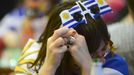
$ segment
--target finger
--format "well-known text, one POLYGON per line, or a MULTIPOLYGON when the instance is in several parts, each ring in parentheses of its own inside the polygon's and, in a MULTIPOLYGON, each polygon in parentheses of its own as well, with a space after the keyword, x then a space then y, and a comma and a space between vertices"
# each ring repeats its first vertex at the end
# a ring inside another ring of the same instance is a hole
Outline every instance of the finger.
POLYGON ((77 39, 79 38, 79 35, 76 31, 75 35, 68 37, 68 43, 73 43, 71 45, 73 46, 74 45, 81 40, 77 39))
POLYGON ((60 37, 54 41, 52 45, 54 47, 61 47, 65 45, 65 42, 63 38, 61 37, 60 37))
POLYGON ((61 50, 58 50, 59 53, 63 53, 67 51, 67 47, 68 46, 64 45, 59 48, 61 50))
POLYGON ((74 35, 74 38, 77 38, 75 39, 81 41, 86 39, 85 38, 84 36, 77 33, 74 35))
POLYGON ((68 32, 68 33, 63 36, 64 37, 68 38, 69 36, 73 36, 77 33, 76 30, 75 30, 72 28, 70 28, 68 32))
POLYGON ((52 41, 54 41, 58 38, 66 34, 69 30, 69 28, 65 27, 58 29, 54 31, 54 33, 51 38, 52 41))

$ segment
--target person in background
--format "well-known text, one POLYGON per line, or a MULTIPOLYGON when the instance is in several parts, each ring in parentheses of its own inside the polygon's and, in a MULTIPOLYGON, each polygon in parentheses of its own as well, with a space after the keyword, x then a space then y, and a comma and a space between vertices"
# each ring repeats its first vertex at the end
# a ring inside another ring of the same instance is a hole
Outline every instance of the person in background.
MULTIPOLYGON (((127 64, 124 59, 117 54, 114 53, 112 43, 106 26, 107 26, 103 21, 100 16, 93 18, 92 19, 91 14, 87 13, 86 12, 85 16, 87 23, 83 22, 81 24, 82 16, 77 10, 76 12, 72 14, 73 16, 74 21, 76 21, 80 24, 75 24, 73 25, 77 25, 72 28, 69 28, 65 26, 63 28, 63 23, 62 19, 68 20, 70 17, 68 13, 70 12, 63 12, 77 4, 74 2, 67 2, 62 4, 57 5, 53 11, 52 11, 47 25, 46 28, 40 37, 38 41, 30 39, 24 48, 22 52, 22 54, 15 69, 15 75, 21 74, 38 75, 128 75, 128 68, 127 64), (100 63, 101 61, 101 64, 93 65, 92 63, 95 59, 96 59, 98 63, 98 58, 100 63), (95 71, 95 70, 99 68, 99 72, 95 71)), ((98 6, 91 6, 90 9, 93 9, 90 11, 96 13, 94 14, 99 14, 98 6)), ((71 24, 75 22, 71 22, 67 21, 66 23, 71 24)), ((78 4, 79 6, 84 9, 84 7, 80 6, 79 2, 78 4)))
POLYGON ((124 56, 124 57, 127 61, 129 64, 130 75, 134 75, 134 64, 133 66, 134 60, 133 61, 134 53, 133 55, 134 51, 134 33, 133 35, 134 31, 134 3, 133 5, 134 1, 134 0, 126 0, 128 4, 128 6, 129 12, 127 16, 125 17, 120 21, 116 23, 114 23, 108 26, 109 32, 111 34, 111 38, 115 45, 118 51, 118 53, 119 53, 124 56))
POLYGON ((38 39, 43 29, 45 28, 49 14, 52 9, 56 4, 60 2, 60 0, 17 0, 19 1, 18 4, 15 9, 10 12, 1 20, 0 25, 0 37, 2 41, 0 44, 1 44, 5 43, 3 44, 7 47, 2 48, 3 53, 1 55, 0 63, 0 67, 7 68, 15 69, 14 68, 15 66, 21 51, 21 48, 23 48, 26 42, 29 38, 38 39))
MULTIPOLYGON (((37 39, 40 34, 40 32, 41 32, 44 27, 45 29, 45 26, 46 22, 47 24, 48 14, 50 11, 60 0, 19 0, 17 7, 12 11, 5 16, 0 23, 0 37, 1 37, 5 40, 9 39, 8 42, 11 42, 9 41, 14 40, 15 43, 16 41, 17 47, 21 46, 22 47, 25 45, 20 43, 26 43, 24 42, 23 41, 28 40, 23 38, 23 37, 30 38, 34 38, 34 39, 36 38, 37 39), (15 35, 16 38, 15 39, 10 39, 10 38, 9 33, 11 36, 11 34, 15 35), (25 35, 23 35, 24 34, 22 33, 28 33, 25 35), (7 39, 5 39, 3 38, 7 37, 7 39), (20 37, 22 41, 21 41, 19 41, 20 39, 20 37), (21 35, 19 34, 23 34, 21 35)), ((7 43, 6 41, 5 43, 7 43)), ((11 45, 12 47, 12 44, 11 45)))

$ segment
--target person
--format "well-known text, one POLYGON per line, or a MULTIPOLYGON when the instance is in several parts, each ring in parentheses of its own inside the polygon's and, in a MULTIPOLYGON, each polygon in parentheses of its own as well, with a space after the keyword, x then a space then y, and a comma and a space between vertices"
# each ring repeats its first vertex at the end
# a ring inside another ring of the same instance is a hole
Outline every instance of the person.
POLYGON ((133 73, 134 70, 133 61, 134 63, 133 59, 134 53, 133 55, 134 49, 133 51, 134 47, 134 34, 133 36, 134 28, 134 4, 133 6, 134 1, 132 0, 127 0, 127 1, 129 12, 121 21, 111 24, 108 26, 109 32, 111 34, 111 38, 113 41, 118 50, 118 53, 122 55, 127 61, 129 65, 129 67, 130 75, 134 75, 134 71, 133 73))
MULTIPOLYGON (((97 59, 103 63, 103 70, 104 75, 128 75, 128 68, 127 64, 123 58, 116 54, 112 51, 112 42, 109 35, 106 25, 103 21, 99 15, 96 19, 93 19, 90 15, 86 15, 87 23, 88 24, 82 23, 77 26, 73 28, 69 28, 65 26, 63 28, 62 24, 61 19, 59 15, 64 10, 69 9, 75 5, 76 5, 75 2, 68 2, 60 4, 51 12, 51 14, 48 23, 45 30, 44 31, 40 37, 38 41, 37 41, 30 39, 24 48, 22 52, 22 54, 19 60, 15 70, 15 75, 24 74, 30 74, 35 75, 33 74, 46 75, 94 75, 89 72, 94 68, 91 68, 92 64, 93 61, 97 59)), ((92 7, 95 14, 99 11, 97 6, 93 7, 92 7)), ((80 15, 77 15, 74 17, 78 20, 82 19, 80 15)), ((66 14, 65 17, 67 17, 66 14)))
MULTIPOLYGON (((4 42, 5 47, 2 47, 0 51, 1 58, 0 59, 0 67, 5 67, 9 68, 13 70, 14 69, 17 62, 17 60, 20 55, 22 49, 29 38, 33 38, 33 39, 37 40, 41 34, 41 33, 45 27, 48 20, 48 15, 51 10, 60 0, 16 0, 18 1, 18 5, 16 5, 16 6, 11 12, 7 13, 1 21, 0 24, 0 40, 3 40, 0 43, 2 46, 4 42)), ((5 74, 7 73, 2 73, 5 74)))
MULTIPOLYGON (((23 48, 24 46, 24 45, 29 38, 38 39, 41 34, 40 34, 43 30, 45 27, 48 20, 48 15, 51 10, 60 0, 56 1, 58 0, 18 0, 18 4, 15 9, 10 12, 6 15, 5 16, 1 21, 0 24, 0 37, 3 38, 4 41, 7 46, 9 42, 7 43, 4 38, 11 39, 7 41, 9 41, 13 40, 14 42, 15 44, 16 42, 16 47, 23 48), (10 37, 12 37, 7 35, 11 35, 17 38, 14 39, 10 38, 10 37), (25 35, 23 34, 24 32, 25 34, 25 35), (21 40, 23 41, 20 41, 21 40)), ((12 45, 11 43, 10 45, 14 47, 13 43, 12 45)))

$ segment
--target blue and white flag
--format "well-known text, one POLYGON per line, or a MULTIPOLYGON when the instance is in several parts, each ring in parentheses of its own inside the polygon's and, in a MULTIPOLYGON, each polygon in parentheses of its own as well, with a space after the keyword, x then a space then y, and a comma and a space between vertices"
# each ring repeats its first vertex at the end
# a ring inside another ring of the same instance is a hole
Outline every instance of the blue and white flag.
POLYGON ((99 16, 100 15, 102 15, 112 11, 112 9, 107 3, 105 0, 96 0, 98 4, 98 6, 100 10, 99 16))
MULTIPOLYGON (((78 2, 75 3, 78 4, 74 6, 68 10, 66 10, 62 11, 60 15, 62 22, 63 26, 66 26, 70 28, 73 28, 82 23, 86 23, 86 21, 85 14, 83 13, 85 13, 82 9, 78 3, 78 2), (75 15, 77 16, 81 16, 81 19, 79 21, 75 19, 77 18, 73 18, 76 16, 75 15)), ((83 2, 79 2, 80 4, 83 2)), ((88 13, 88 12, 87 11, 87 13, 88 13)))
POLYGON ((95 19, 95 18, 108 12, 112 11, 112 10, 106 2, 107 1, 101 0, 88 0, 86 1, 82 1, 84 2, 78 1, 77 0, 76 5, 71 8, 67 10, 62 11, 60 14, 60 15, 62 22, 63 26, 66 26, 70 28, 73 28, 77 26, 82 23, 87 23, 87 21, 85 17, 85 14, 89 14, 91 17, 95 19), (91 12, 93 11, 91 10, 92 6, 97 6, 98 7, 100 12, 96 14, 91 12), (79 16, 82 17, 78 20, 77 21, 77 17, 75 16, 79 16))
POLYGON ((111 7, 109 7, 109 6, 105 0, 88 0, 83 2, 84 6, 88 9, 90 14, 92 18, 95 18, 99 16, 107 13, 112 11, 111 7), (99 8, 100 12, 97 14, 95 14, 91 12, 91 7, 93 6, 97 6, 99 8))

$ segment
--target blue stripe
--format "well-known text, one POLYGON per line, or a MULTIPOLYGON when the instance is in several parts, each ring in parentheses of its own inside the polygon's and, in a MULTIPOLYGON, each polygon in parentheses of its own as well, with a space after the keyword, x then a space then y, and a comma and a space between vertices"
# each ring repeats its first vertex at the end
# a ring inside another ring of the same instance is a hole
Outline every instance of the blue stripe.
POLYGON ((96 18, 102 14, 96 14, 92 17, 96 18))
POLYGON ((81 23, 85 23, 85 20, 81 20, 83 21, 77 23, 70 26, 68 27, 70 28, 74 28, 81 24, 81 23))
MULTIPOLYGON (((98 4, 94 4, 96 5, 91 5, 94 6, 98 6, 98 4)), ((92 6, 88 7, 86 8, 88 9, 92 8, 90 7, 92 6)))
POLYGON ((79 6, 75 7, 71 7, 73 8, 69 9, 69 12, 71 12, 77 9, 79 9, 79 6))
POLYGON ((107 13, 112 11, 112 9, 108 9, 110 10, 107 10, 98 14, 94 15, 94 19, 95 18, 99 16, 107 13))
POLYGON ((105 5, 105 6, 100 7, 101 10, 106 8, 110 6, 109 5, 105 5))
POLYGON ((92 1, 89 1, 83 4, 85 5, 85 6, 94 2, 96 1, 94 0, 90 0, 92 1))
POLYGON ((66 25, 67 25, 72 22, 76 20, 72 19, 63 24, 66 25))

